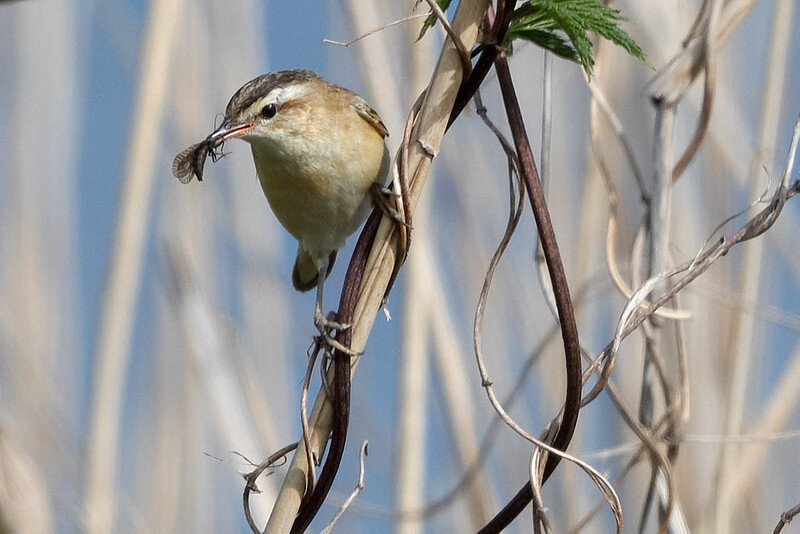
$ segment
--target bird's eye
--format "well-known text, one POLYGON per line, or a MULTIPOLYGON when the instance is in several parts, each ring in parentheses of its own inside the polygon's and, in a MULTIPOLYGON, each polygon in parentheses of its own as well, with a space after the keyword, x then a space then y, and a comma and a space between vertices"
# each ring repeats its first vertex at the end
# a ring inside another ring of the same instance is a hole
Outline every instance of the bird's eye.
POLYGON ((277 112, 277 108, 274 103, 270 103, 263 108, 261 112, 262 116, 269 119, 275 116, 277 112))

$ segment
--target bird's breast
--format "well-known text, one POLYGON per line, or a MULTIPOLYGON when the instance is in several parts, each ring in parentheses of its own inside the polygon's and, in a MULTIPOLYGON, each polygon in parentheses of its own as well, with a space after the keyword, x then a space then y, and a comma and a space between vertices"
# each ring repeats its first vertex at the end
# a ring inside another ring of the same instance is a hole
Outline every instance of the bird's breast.
POLYGON ((366 216, 370 207, 369 188, 373 182, 385 180, 388 158, 382 137, 372 132, 367 136, 350 128, 341 128, 332 132, 317 132, 288 136, 279 143, 251 143, 254 160, 261 186, 274 213, 283 226, 309 250, 330 251, 340 248, 347 237, 356 230, 366 216))

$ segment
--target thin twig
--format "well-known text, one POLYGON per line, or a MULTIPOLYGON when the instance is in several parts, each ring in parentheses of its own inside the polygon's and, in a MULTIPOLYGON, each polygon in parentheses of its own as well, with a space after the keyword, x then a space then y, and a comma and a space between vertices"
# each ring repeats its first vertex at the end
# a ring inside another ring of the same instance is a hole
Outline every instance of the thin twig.
POLYGON ((471 57, 469 52, 460 38, 453 30, 447 17, 435 0, 425 0, 429 6, 432 12, 436 17, 457 50, 462 64, 462 70, 464 74, 464 80, 468 77, 472 70, 471 57))
POLYGON ((529 464, 530 478, 530 483, 533 495, 533 522, 535 534, 541 534, 543 529, 546 534, 551 534, 551 529, 541 493, 541 471, 544 456, 542 448, 534 447, 529 464))
POLYGON ((261 534, 261 530, 256 525, 251 513, 249 501, 251 492, 258 492, 256 481, 262 473, 280 459, 297 448, 299 442, 295 442, 280 449, 271 455, 252 471, 244 476, 246 482, 243 493, 243 504, 246 521, 254 534, 261 534))
MULTIPOLYGON (((542 119, 540 161, 540 179, 545 201, 549 196, 549 183, 552 128, 552 54, 545 49, 544 53, 543 70, 542 119)), ((542 244, 537 235, 535 260, 537 268, 536 272, 540 288, 553 318, 558 322, 558 313, 553 288, 548 276, 545 258, 542 248, 542 244)))
MULTIPOLYGON (((643 174, 635 158, 631 144, 626 135, 621 121, 611 105, 600 88, 596 75, 592 80, 590 84, 587 79, 587 86, 592 97, 592 110, 596 104, 601 112, 602 111, 611 127, 614 135, 622 147, 629 166, 634 175, 635 180, 640 192, 640 197, 643 203, 649 206, 650 196, 646 186, 643 174)), ((599 150, 597 154, 602 154, 599 150)))
MULTIPOLYGON (((475 110, 476 114, 484 123, 496 137, 509 162, 509 165, 513 167, 513 171, 519 176, 519 164, 516 152, 513 146, 488 116, 488 111, 483 102, 480 90, 476 90, 473 100, 476 108, 475 110)), ((524 197, 524 184, 520 183, 521 190, 524 197)), ((510 204, 514 205, 513 198, 510 204)))
POLYGON ((326 43, 347 47, 369 36, 396 25, 420 18, 427 17, 427 14, 419 13, 421 14, 415 14, 387 23, 372 29, 348 41, 338 41, 325 38, 322 42, 326 43))
MULTIPOLYGON (((301 392, 300 405, 300 412, 302 435, 306 457, 309 466, 315 466, 316 464, 310 444, 310 432, 307 413, 307 399, 311 378, 317 357, 322 347, 322 339, 314 341, 314 346, 308 355, 308 361, 301 392)), ((307 471, 307 481, 306 492, 309 496, 314 489, 315 481, 315 470, 312 468, 307 471)))
POLYGON ((363 441, 359 454, 359 471, 357 484, 352 492, 338 510, 330 522, 322 532, 322 534, 329 534, 332 530, 335 524, 365 487, 365 459, 368 453, 368 440, 363 441))
POLYGON ((485 25, 489 30, 482 43, 483 49, 468 78, 462 83, 453 106, 448 124, 449 127, 471 99, 481 85, 492 66, 499 52, 499 45, 505 40, 505 36, 511 21, 515 2, 507 1, 498 3, 498 13, 495 19, 493 8, 489 5, 484 17, 485 25))
POLYGON ((542 117, 541 140, 540 163, 540 176, 544 192, 546 198, 548 196, 550 172, 550 165, 552 138, 553 92, 553 78, 552 74, 553 54, 547 50, 544 50, 543 64, 542 95, 542 117))
POLYGON ((783 527, 789 524, 796 515, 800 514, 800 504, 799 504, 787 511, 782 513, 780 518, 773 531, 773 534, 778 534, 782 531, 783 527))
MULTIPOLYGON (((671 180, 676 182, 696 154, 705 137, 709 124, 715 96, 717 56, 716 47, 717 29, 723 2, 719 0, 710 0, 710 6, 703 33, 703 51, 704 89, 700 115, 696 129, 692 139, 672 171, 671 180)), ((709 5, 709 0, 703 6, 709 5)))

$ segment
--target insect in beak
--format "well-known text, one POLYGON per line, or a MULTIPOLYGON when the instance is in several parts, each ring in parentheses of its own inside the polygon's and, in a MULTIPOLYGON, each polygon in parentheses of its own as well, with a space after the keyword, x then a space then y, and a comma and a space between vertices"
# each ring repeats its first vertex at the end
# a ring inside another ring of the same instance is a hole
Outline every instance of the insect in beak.
POLYGON ((222 156, 221 147, 227 139, 240 136, 253 128, 255 124, 248 123, 241 125, 232 126, 225 120, 220 127, 202 141, 184 150, 175 157, 172 168, 173 175, 185 184, 190 182, 193 177, 197 177, 198 181, 202 181, 203 171, 206 158, 210 155, 214 163, 222 156))

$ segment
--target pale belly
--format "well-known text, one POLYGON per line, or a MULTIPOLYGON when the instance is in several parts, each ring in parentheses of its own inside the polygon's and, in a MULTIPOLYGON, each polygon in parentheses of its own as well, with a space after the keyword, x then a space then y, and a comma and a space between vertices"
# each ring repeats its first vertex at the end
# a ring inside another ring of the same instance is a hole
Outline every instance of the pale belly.
POLYGON ((325 147, 321 150, 306 153, 300 158, 253 148, 253 154, 261 186, 273 211, 281 224, 300 242, 301 247, 312 253, 327 254, 342 247, 347 237, 356 231, 366 218, 371 206, 370 188, 373 182, 385 183, 389 159, 388 151, 382 140, 358 147, 358 152, 344 154, 334 146, 325 147))

